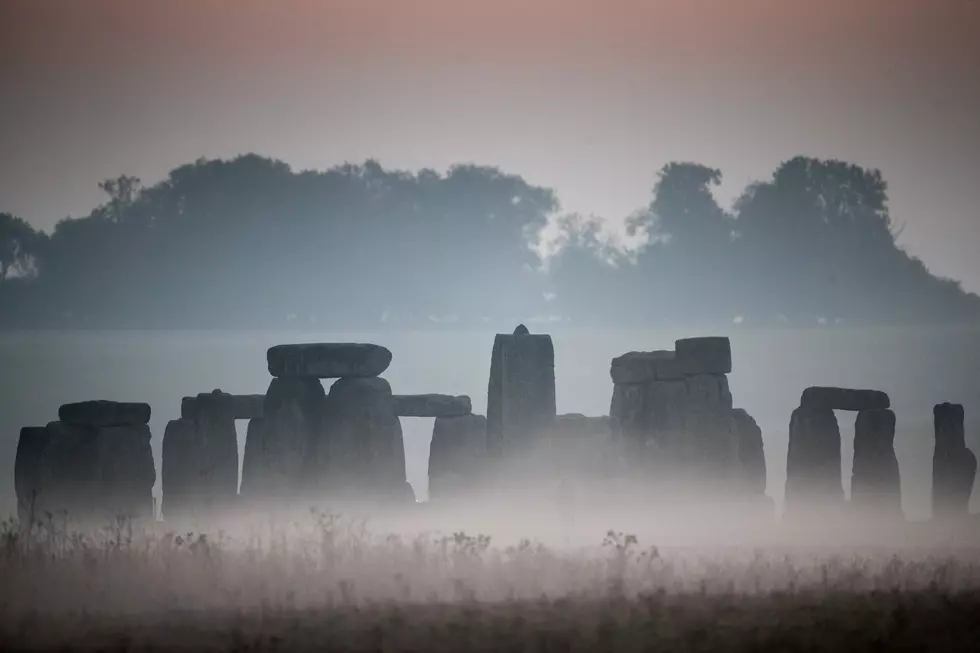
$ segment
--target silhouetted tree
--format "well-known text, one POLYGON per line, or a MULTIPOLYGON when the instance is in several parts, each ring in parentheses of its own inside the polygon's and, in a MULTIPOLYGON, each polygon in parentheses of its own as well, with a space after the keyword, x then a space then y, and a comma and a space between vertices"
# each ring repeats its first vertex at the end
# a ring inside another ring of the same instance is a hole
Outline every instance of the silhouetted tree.
POLYGON ((32 275, 37 273, 36 263, 45 239, 43 232, 37 232, 24 220, 9 213, 0 213, 0 286, 13 274, 20 275, 32 275))

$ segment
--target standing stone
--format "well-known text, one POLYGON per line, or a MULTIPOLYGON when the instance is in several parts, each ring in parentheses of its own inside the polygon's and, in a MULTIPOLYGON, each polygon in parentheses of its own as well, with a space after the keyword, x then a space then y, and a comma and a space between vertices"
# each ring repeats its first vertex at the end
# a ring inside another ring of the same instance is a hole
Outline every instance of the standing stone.
POLYGON ((844 499, 841 466, 841 438, 837 420, 833 411, 828 409, 812 409, 800 407, 793 411, 790 424, 785 496, 786 514, 808 508, 839 508, 844 499))
POLYGON ((546 433, 556 415, 554 347, 550 336, 515 332, 514 335, 498 334, 494 341, 488 390, 487 439, 489 454, 495 458, 516 455, 533 447, 540 437, 546 433))
POLYGON ((198 453, 196 445, 196 427, 194 421, 182 418, 168 422, 162 443, 161 457, 162 461, 161 480, 162 497, 161 504, 161 511, 165 519, 179 518, 188 514, 195 508, 201 490, 196 487, 197 479, 196 469, 198 464, 198 453))
POLYGON ((733 413, 738 439, 738 452, 745 488, 752 494, 765 494, 767 481, 767 468, 761 429, 753 418, 743 409, 734 409, 733 413))
POLYGON ((313 457, 318 476, 317 486, 334 489, 343 495, 353 491, 357 495, 379 498, 395 498, 403 494, 406 481, 406 468, 401 426, 395 411, 390 385, 383 377, 369 378, 341 378, 333 384, 323 403, 323 424, 313 457))
POLYGON ((195 421, 195 465, 194 484, 201 502, 200 507, 209 510, 227 508, 233 503, 238 491, 238 443, 231 396, 216 390, 212 393, 197 395, 197 417, 195 421))
POLYGON ((960 518, 966 516, 975 478, 977 465, 975 455, 965 445, 964 412, 963 405, 944 403, 934 406, 935 445, 933 462, 932 509, 934 518, 960 518))
POLYGON ((590 417, 579 414, 565 414, 556 417, 549 435, 548 461, 560 476, 590 477, 594 480, 616 473, 615 461, 609 457, 612 452, 612 421, 608 416, 590 417))
POLYGON ((40 474, 43 455, 49 441, 49 431, 43 427, 26 427, 21 429, 15 457, 14 474, 14 481, 19 523, 23 529, 40 520, 41 516, 37 509, 44 503, 41 497, 41 481, 40 474))
POLYGON ((641 352, 637 351, 629 352, 613 359, 610 366, 610 375, 614 384, 624 383, 629 384, 640 384, 650 382, 658 379, 658 370, 662 368, 665 361, 670 362, 674 360, 675 356, 674 352, 658 350, 649 352, 641 352))
POLYGON ((895 413, 887 409, 861 410, 856 417, 851 487, 851 502, 854 507, 869 516, 895 518, 902 517, 900 471, 894 448, 895 424, 895 413))
POLYGON ((270 376, 286 378, 361 378, 374 377, 383 373, 391 363, 392 357, 390 350, 379 345, 355 343, 310 343, 272 346, 267 352, 267 362, 270 376))
POLYGON ((611 425, 613 436, 617 442, 628 450, 642 447, 646 442, 649 430, 647 405, 648 397, 648 385, 638 384, 618 383, 614 385, 610 408, 611 425))
POLYGON ((156 477, 150 445, 150 431, 146 424, 99 426, 52 422, 47 427, 48 441, 41 458, 39 473, 39 520, 48 514, 60 524, 62 519, 98 526, 109 526, 117 517, 148 519, 153 517, 152 490, 156 477))
POLYGON ((100 475, 99 484, 99 508, 106 517, 111 518, 121 516, 138 519, 154 519, 152 489, 157 480, 150 442, 152 437, 147 424, 132 424, 99 427, 97 435, 96 466, 100 475))
POLYGON ((49 423, 46 428, 49 440, 42 456, 39 475, 41 488, 37 507, 40 519, 53 518, 59 525, 64 520, 78 522, 90 519, 98 505, 99 494, 98 479, 98 427, 68 424, 59 421, 49 423))
POLYGON ((450 498, 475 489, 480 483, 487 457, 486 436, 487 420, 483 415, 471 415, 435 418, 428 460, 429 499, 439 499, 450 498))
POLYGON ((274 378, 270 384, 264 403, 261 444, 257 455, 263 464, 258 466, 262 471, 249 486, 249 492, 264 498, 283 498, 297 495, 305 490, 309 481, 311 452, 320 435, 325 394, 323 387, 317 378, 274 378))

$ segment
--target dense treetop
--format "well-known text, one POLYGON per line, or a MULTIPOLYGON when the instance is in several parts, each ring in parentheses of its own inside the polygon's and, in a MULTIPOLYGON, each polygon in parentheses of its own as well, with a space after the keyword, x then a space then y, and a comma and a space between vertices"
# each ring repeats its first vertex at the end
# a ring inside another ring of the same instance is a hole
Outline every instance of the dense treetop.
POLYGON ((294 173, 285 163, 249 154, 232 160, 201 160, 174 169, 165 180, 147 187, 128 175, 101 183, 108 199, 86 217, 62 220, 49 236, 14 216, 0 212, 0 328, 256 328, 294 326, 325 328, 420 328, 436 325, 497 325, 538 318, 595 326, 650 326, 662 324, 831 324, 980 322, 980 297, 964 292, 956 281, 933 277, 923 263, 898 247, 881 172, 837 161, 797 157, 781 164, 770 179, 748 186, 729 211, 718 205, 712 192, 723 172, 695 163, 669 163, 655 177, 651 203, 627 219, 628 232, 646 236, 644 247, 628 252, 611 245, 596 221, 565 215, 554 192, 492 167, 456 165, 445 173, 388 171, 376 162, 294 173), (535 247, 544 233, 559 234, 545 268, 535 247))

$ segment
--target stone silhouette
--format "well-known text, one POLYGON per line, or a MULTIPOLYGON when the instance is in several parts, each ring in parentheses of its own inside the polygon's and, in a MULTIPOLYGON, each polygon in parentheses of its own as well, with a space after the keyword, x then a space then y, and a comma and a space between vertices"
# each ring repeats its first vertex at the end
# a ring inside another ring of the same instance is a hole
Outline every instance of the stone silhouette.
POLYGON ((542 334, 528 334, 526 328, 517 327, 513 335, 497 334, 493 345, 488 393, 487 428, 487 443, 489 455, 494 458, 519 455, 533 447, 549 428, 556 415, 554 347, 550 336, 542 334))
POLYGON ((313 458, 318 477, 318 486, 338 495, 397 500, 405 497, 406 472, 404 446, 400 422, 396 414, 390 384, 381 377, 365 378, 348 377, 337 380, 331 387, 323 404, 323 422, 314 451, 313 458))
POLYGON ((652 475, 679 491, 685 483, 694 492, 706 491, 713 484, 719 492, 727 492, 738 484, 742 474, 738 451, 738 435, 732 411, 732 399, 726 374, 731 370, 730 341, 725 337, 684 338, 675 342, 676 351, 630 352, 612 360, 609 372, 614 384, 610 413, 613 436, 628 463, 645 477, 652 475))
POLYGON ((933 461, 932 500, 932 511, 934 519, 954 519, 966 516, 977 470, 977 461, 972 451, 966 447, 964 427, 964 410, 962 405, 945 403, 934 406, 935 447, 933 461))
POLYGON ((265 397, 262 427, 256 434, 262 436, 256 441, 262 446, 251 447, 249 454, 256 453, 255 457, 250 456, 249 467, 252 473, 248 491, 258 497, 270 499, 281 499, 298 496, 306 491, 312 482, 310 464, 313 448, 320 436, 325 392, 318 378, 312 377, 301 378, 297 377, 281 378, 272 379, 265 397))
POLYGON ((900 470, 894 448, 895 424, 895 413, 887 409, 861 410, 856 417, 851 487, 851 505, 868 517, 891 519, 902 519, 900 470))
POLYGON ((422 394, 418 395, 394 395, 392 399, 395 414, 404 417, 453 417, 471 414, 472 408, 470 397, 466 396, 456 396, 436 394, 422 394))
POLYGON ((145 403, 128 403, 99 400, 65 404, 58 409, 59 420, 67 424, 83 426, 109 426, 147 424, 150 420, 151 412, 150 406, 145 403))
POLYGON ((767 486, 767 469, 761 429, 751 415, 743 409, 737 408, 733 412, 738 440, 738 454, 745 486, 751 494, 764 494, 767 486))
POLYGON ((105 525, 120 517, 138 519, 153 519, 152 487, 157 479, 150 445, 151 435, 146 422, 149 418, 149 405, 96 401, 64 405, 58 410, 62 421, 52 422, 47 425, 38 448, 31 446, 25 449, 21 472, 22 484, 35 500, 33 511, 36 519, 41 515, 59 516, 70 521, 105 525))
POLYGON ((269 349, 267 353, 268 369, 271 376, 283 378, 316 378, 320 379, 333 378, 374 377, 383 373, 389 367, 393 355, 387 348, 372 344, 348 343, 312 343, 303 344, 278 345, 269 349))
POLYGON ((890 408, 890 399, 886 393, 875 390, 815 386, 806 388, 803 392, 801 397, 800 406, 811 409, 824 409, 848 411, 883 410, 890 408))
POLYGON ((836 416, 830 408, 810 408, 800 406, 792 412, 789 430, 789 443, 787 457, 785 496, 785 513, 788 515, 801 508, 814 508, 822 510, 840 509, 844 499, 841 468, 841 437, 836 416))
POLYGON ((430 443, 428 463, 429 498, 435 500, 457 497, 472 492, 478 488, 482 481, 487 458, 486 436, 487 432, 487 420, 485 416, 471 414, 462 416, 436 418, 430 443))
POLYGON ((40 496, 41 488, 41 481, 40 474, 43 455, 49 440, 49 431, 43 427, 23 427, 20 432, 15 458, 14 473, 14 482, 18 513, 18 521, 22 527, 27 527, 42 516, 36 512, 40 501, 43 506, 43 500, 40 496))

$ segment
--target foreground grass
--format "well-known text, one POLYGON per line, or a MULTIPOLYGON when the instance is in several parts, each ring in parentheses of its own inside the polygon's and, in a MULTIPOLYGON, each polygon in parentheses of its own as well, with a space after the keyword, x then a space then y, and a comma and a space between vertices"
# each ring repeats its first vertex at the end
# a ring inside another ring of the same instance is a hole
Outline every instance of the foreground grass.
POLYGON ((714 547, 663 549, 643 543, 631 535, 612 531, 584 548, 547 546, 525 540, 510 546, 496 545, 490 537, 431 533, 374 533, 362 522, 321 513, 287 525, 234 528, 234 535, 137 531, 122 523, 98 533, 68 535, 50 527, 26 534, 9 527, 3 531, 0 552, 0 650, 464 651, 753 651, 977 650, 980 633, 980 556, 973 548, 844 548, 714 547))

